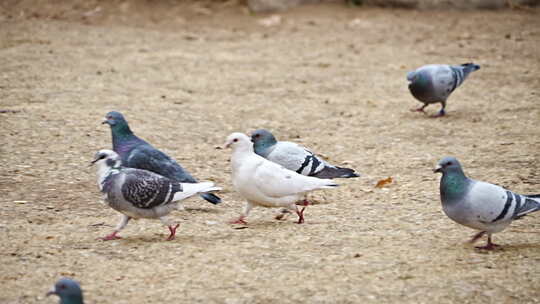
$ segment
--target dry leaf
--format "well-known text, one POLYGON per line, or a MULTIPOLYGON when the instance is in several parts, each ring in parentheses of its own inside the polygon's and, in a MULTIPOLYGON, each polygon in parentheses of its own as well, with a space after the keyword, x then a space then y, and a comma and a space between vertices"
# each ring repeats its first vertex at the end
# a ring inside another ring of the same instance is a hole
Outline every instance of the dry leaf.
POLYGON ((383 179, 378 181, 375 187, 377 188, 381 188, 388 184, 392 183, 393 180, 392 177, 387 177, 389 178, 383 179))

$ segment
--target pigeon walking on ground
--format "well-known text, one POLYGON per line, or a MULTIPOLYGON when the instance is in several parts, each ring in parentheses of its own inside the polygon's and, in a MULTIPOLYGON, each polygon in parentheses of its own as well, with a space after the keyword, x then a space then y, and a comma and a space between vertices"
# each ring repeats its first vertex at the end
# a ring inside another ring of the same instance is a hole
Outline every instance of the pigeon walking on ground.
POLYGON ((481 66, 471 63, 467 63, 459 65, 449 65, 435 64, 423 66, 414 71, 407 73, 407 79, 409 82, 409 90, 415 98, 425 104, 419 108, 412 111, 424 112, 424 108, 428 105, 434 103, 442 103, 442 108, 436 116, 444 116, 447 98, 457 87, 461 85, 471 72, 478 70, 481 66))
MULTIPOLYGON (((112 132, 113 150, 120 155, 124 167, 135 168, 148 170, 173 180, 183 183, 195 183, 198 181, 173 159, 163 152, 155 148, 147 142, 136 136, 131 130, 127 122, 121 113, 113 111, 106 114, 106 118, 103 123, 109 124, 112 132)), ((219 197, 211 193, 200 194, 204 199, 213 204, 219 204, 221 201, 219 197)))
POLYGON ((84 304, 82 291, 79 284, 75 281, 71 279, 67 278, 62 278, 56 282, 49 292, 45 296, 56 295, 60 298, 59 304, 84 304))
POLYGON ((98 185, 103 195, 105 201, 109 206, 122 214, 120 221, 114 232, 100 239, 105 240, 112 240, 120 238, 117 233, 123 229, 131 219, 146 218, 158 218, 169 228, 170 234, 167 240, 173 240, 179 224, 173 225, 165 216, 178 207, 179 201, 199 193, 220 190, 212 182, 194 183, 181 183, 146 170, 122 167, 120 157, 112 150, 100 150, 92 163, 97 165, 98 185))
POLYGON ((499 232, 506 228, 512 221, 529 213, 540 210, 540 195, 523 195, 517 194, 496 185, 471 179, 466 176, 456 158, 448 157, 441 159, 434 171, 443 173, 440 183, 440 192, 443 209, 446 215, 458 223, 481 231, 470 240, 471 244, 487 233, 488 237, 487 245, 476 248, 491 250, 498 246, 492 242, 491 238, 493 233, 499 232))
POLYGON ((254 206, 271 207, 284 207, 297 213, 299 224, 304 222, 304 214, 305 206, 300 211, 295 203, 300 200, 309 192, 318 189, 338 187, 336 183, 329 179, 323 179, 301 175, 293 171, 289 170, 254 153, 253 145, 248 136, 241 133, 233 133, 227 137, 225 147, 232 146, 233 150, 231 159, 232 171, 232 179, 233 185, 237 192, 248 201, 240 217, 232 223, 246 223, 244 219, 247 217, 250 211, 254 206))
POLYGON ((254 152, 259 155, 288 169, 303 175, 316 177, 325 179, 342 178, 351 178, 360 176, 352 169, 334 166, 328 163, 316 155, 306 148, 295 143, 286 141, 277 141, 273 134, 267 130, 263 129, 259 129, 251 133, 251 139, 254 144, 254 152))

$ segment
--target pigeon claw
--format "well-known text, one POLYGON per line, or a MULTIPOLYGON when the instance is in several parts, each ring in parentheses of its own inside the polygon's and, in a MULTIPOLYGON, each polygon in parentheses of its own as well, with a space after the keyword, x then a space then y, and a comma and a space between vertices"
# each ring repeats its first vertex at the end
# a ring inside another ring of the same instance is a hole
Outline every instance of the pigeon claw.
POLYGON ((114 232, 110 234, 103 237, 96 238, 99 240, 107 241, 111 240, 122 239, 122 237, 117 235, 117 233, 115 230, 114 232))
POLYGON ((481 250, 485 250, 489 251, 494 250, 502 246, 493 243, 489 243, 483 246, 475 246, 475 248, 481 250))
POLYGON ((175 225, 177 226, 168 226, 169 230, 170 230, 170 234, 166 240, 169 241, 174 240, 175 238, 176 230, 179 226, 179 224, 175 225))
POLYGON ((244 220, 244 216, 239 217, 238 219, 232 220, 228 223, 233 224, 242 224, 246 225, 248 223, 244 220))

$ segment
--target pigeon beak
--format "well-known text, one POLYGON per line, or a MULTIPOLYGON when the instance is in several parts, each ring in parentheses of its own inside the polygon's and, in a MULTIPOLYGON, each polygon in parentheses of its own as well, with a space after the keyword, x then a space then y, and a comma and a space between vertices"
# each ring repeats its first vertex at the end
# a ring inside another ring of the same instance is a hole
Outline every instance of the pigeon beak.
POLYGON ((94 165, 99 159, 94 159, 96 160, 91 161, 88 167, 90 167, 94 165))
POLYGON ((48 297, 48 296, 57 294, 56 291, 55 286, 54 286, 46 293, 46 297, 48 297))
POLYGON ((442 173, 442 167, 439 165, 438 165, 434 168, 433 172, 436 173, 442 173))
POLYGON ((103 120, 101 124, 109 124, 108 120, 103 120))

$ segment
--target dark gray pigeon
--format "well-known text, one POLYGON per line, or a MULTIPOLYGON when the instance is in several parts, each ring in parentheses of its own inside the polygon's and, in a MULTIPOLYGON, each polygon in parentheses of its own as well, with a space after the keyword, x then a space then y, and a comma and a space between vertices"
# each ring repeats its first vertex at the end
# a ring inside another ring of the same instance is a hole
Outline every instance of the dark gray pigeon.
POLYGON ((84 304, 82 291, 79 284, 75 281, 71 279, 67 278, 62 278, 56 282, 49 292, 45 296, 56 295, 60 298, 59 304, 84 304))
POLYGON ((517 194, 496 185, 471 179, 465 175, 459 162, 454 157, 444 157, 434 171, 443 173, 440 183, 440 193, 443 209, 446 215, 456 222, 463 225, 481 231, 470 240, 471 244, 487 233, 488 239, 486 246, 476 248, 491 250, 498 246, 491 241, 492 234, 502 231, 514 220, 532 212, 540 210, 540 195, 523 195, 517 194))
MULTIPOLYGON (((173 159, 163 152, 155 148, 147 142, 139 138, 131 131, 127 122, 121 113, 113 111, 106 114, 106 118, 103 123, 109 124, 112 132, 113 150, 120 155, 124 167, 135 168, 151 171, 168 178, 183 183, 195 183, 198 181, 192 176, 180 165, 173 159)), ((219 197, 211 193, 200 194, 204 199, 213 204, 218 204, 222 201, 219 197)))
POLYGON ((255 153, 271 161, 281 165, 288 169, 303 175, 325 179, 342 178, 349 178, 360 177, 353 169, 339 167, 331 165, 304 147, 292 142, 282 141, 277 141, 273 134, 267 130, 263 129, 259 129, 251 133, 251 140, 254 144, 254 149, 255 153))
POLYGON ((110 234, 100 239, 111 240, 121 238, 116 234, 125 227, 130 219, 147 218, 153 219, 158 218, 169 228, 170 234, 167 240, 173 240, 179 224, 173 226, 165 217, 175 209, 179 209, 179 201, 199 193, 220 190, 212 182, 194 183, 181 183, 149 171, 140 169, 122 167, 120 157, 112 150, 100 150, 92 163, 97 165, 98 185, 103 195, 103 199, 109 206, 122 214, 122 218, 115 230, 110 234))
POLYGON ((413 111, 424 112, 424 108, 428 105, 434 103, 442 103, 442 108, 436 116, 441 116, 445 115, 445 110, 447 98, 457 87, 461 85, 471 72, 478 70, 481 66, 471 63, 467 63, 460 65, 451 65, 435 64, 423 66, 414 71, 407 73, 407 79, 409 82, 409 90, 415 98, 425 105, 413 111))

